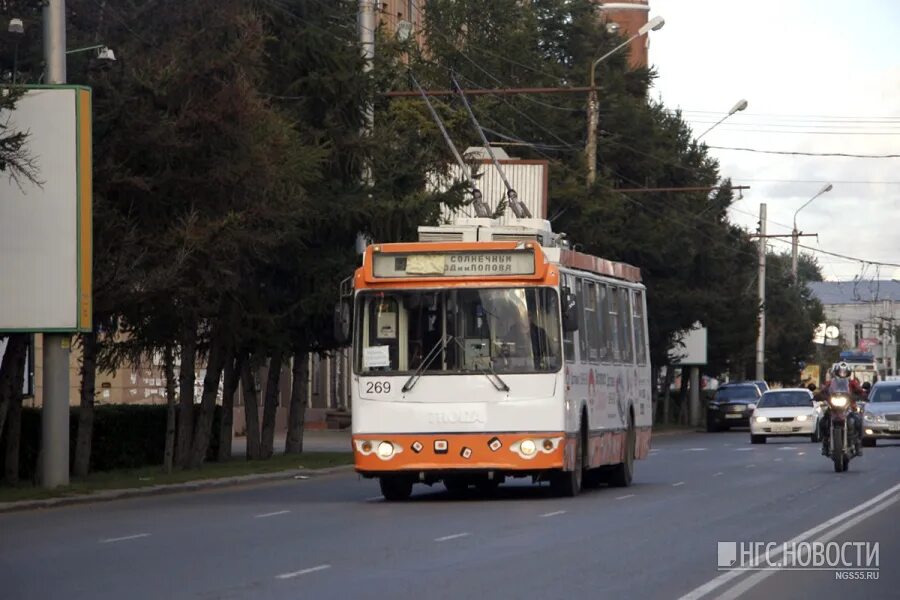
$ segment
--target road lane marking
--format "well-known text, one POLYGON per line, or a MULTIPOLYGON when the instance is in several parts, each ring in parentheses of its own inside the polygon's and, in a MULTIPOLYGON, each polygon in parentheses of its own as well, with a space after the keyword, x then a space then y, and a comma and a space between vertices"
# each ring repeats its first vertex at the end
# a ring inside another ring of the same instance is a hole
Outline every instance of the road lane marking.
POLYGON ((744 467, 746 468, 753 468, 757 466, 754 464, 749 464, 744 467))
POLYGON ((630 498, 635 497, 635 494, 629 494, 627 495, 620 496, 614 499, 618 500, 622 500, 630 498))
POLYGON ((276 576, 277 579, 288 579, 319 571, 325 570, 330 568, 332 566, 329 564, 324 564, 304 569, 298 571, 281 574, 276 576))
POLYGON ((99 540, 99 543, 112 543, 142 538, 152 535, 148 533, 141 533, 138 534, 127 536, 112 538, 103 539, 99 540))
MULTIPOLYGON (((888 502, 880 504, 882 500, 900 492, 900 484, 897 484, 867 501, 816 526, 787 541, 781 546, 769 554, 769 560, 777 559, 781 554, 784 546, 806 541, 813 536, 834 526, 838 526, 817 541, 824 541, 834 537, 865 519, 890 506, 898 500, 900 496, 894 497, 888 502), (863 514, 859 514, 873 506, 873 510, 863 514), (858 518, 848 519, 854 516, 858 518)), ((739 577, 748 573, 748 570, 732 570, 724 573, 682 596, 678 600, 697 600, 739 577)), ((739 590, 737 585, 727 592, 738 591, 742 594, 744 590, 739 590)), ((778 571, 767 571, 764 573, 773 573, 778 571)))
POLYGON ((779 450, 795 450, 798 448, 796 447, 789 446, 785 446, 783 447, 779 447, 779 450))
POLYGON ((267 513, 259 514, 254 516, 254 518, 266 518, 285 514, 290 513, 290 510, 283 510, 267 513))
POLYGON ((735 448, 735 451, 752 451, 755 449, 753 448, 745 447, 741 447, 739 448, 735 448))
POLYGON ((543 514, 540 515, 540 517, 550 517, 564 514, 567 512, 564 510, 560 510, 558 511, 550 512, 543 514))
POLYGON ((689 449, 685 449, 685 451, 692 452, 706 451, 708 449, 706 448, 687 448, 689 449))
POLYGON ((721 476, 725 474, 722 472, 718 472, 713 474, 714 477, 719 476, 721 476))
POLYGON ((681 486, 685 484, 686 483, 682 481, 680 482, 678 482, 671 485, 674 487, 681 486))
POLYGON ((774 462, 778 462, 783 461, 783 458, 782 458, 778 457, 780 458, 776 458, 775 457, 774 462))
POLYGON ((440 537, 434 539, 435 542, 442 542, 460 538, 465 537, 471 535, 470 533, 466 532, 461 532, 463 533, 458 533, 440 537))
POLYGON ((381 495, 376 496, 370 497, 365 499, 365 501, 369 502, 382 500, 384 497, 381 495))
POLYGON ((802 451, 797 453, 799 454, 797 455, 802 456, 806 454, 807 453, 802 451))

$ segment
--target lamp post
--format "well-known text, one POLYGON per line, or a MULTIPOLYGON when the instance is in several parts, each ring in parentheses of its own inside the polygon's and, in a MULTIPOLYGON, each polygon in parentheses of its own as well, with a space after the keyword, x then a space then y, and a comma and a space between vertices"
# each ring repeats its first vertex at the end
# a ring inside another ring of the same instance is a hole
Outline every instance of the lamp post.
POLYGON ((15 39, 13 59, 12 80, 12 85, 15 85, 17 73, 17 63, 18 49, 21 37, 24 35, 24 25, 22 20, 18 18, 13 18, 9 20, 8 28, 8 32, 15 35, 15 39))
POLYGON ((588 123, 587 140, 585 152, 588 176, 587 183, 592 186, 596 178, 597 129, 599 124, 599 107, 597 89, 595 83, 595 70, 598 64, 628 45, 635 39, 644 35, 651 31, 659 30, 666 23, 662 17, 657 16, 641 27, 638 32, 602 56, 592 62, 590 69, 590 87, 588 105, 588 123))
POLYGON ((792 239, 792 276, 794 281, 797 282, 798 262, 798 248, 799 232, 797 228, 796 219, 798 213, 815 199, 821 195, 832 190, 833 186, 830 182, 822 187, 822 189, 795 211, 793 222, 792 239))
POLYGON ((99 44, 65 51, 66 55, 78 53, 93 50, 97 50, 97 58, 101 60, 106 60, 115 61, 116 59, 115 54, 112 49, 103 44, 99 44))
POLYGON ((699 136, 695 140, 699 140, 725 120, 737 112, 742 111, 748 106, 747 100, 741 99, 736 103, 728 113, 717 122, 710 127, 699 136))

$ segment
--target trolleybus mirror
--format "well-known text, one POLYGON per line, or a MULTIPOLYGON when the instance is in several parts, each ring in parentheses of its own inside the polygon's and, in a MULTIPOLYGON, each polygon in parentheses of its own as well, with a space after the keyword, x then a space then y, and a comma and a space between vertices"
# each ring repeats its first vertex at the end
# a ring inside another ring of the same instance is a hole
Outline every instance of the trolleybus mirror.
POLYGON ((578 328, 578 309, 576 297, 567 286, 562 289, 562 321, 564 332, 575 332, 578 328))
POLYGON ((352 311, 349 297, 341 300, 335 305, 334 316, 334 335, 335 341, 339 344, 346 344, 350 341, 351 331, 352 311))

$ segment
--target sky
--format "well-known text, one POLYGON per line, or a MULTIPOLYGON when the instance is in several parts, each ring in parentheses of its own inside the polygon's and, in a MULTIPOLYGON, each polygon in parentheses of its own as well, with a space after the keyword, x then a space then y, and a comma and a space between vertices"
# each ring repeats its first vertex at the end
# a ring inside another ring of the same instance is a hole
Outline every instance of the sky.
MULTIPOLYGON (((900 155, 900 0, 650 0, 650 17, 661 16, 667 21, 662 29, 650 34, 649 59, 658 76, 650 96, 672 109, 680 109, 697 136, 720 119, 741 99, 748 100, 748 108, 731 116, 702 138, 707 145, 798 152, 900 155)), ((797 228, 804 233, 817 233, 818 237, 801 238, 800 245, 871 261, 900 264, 900 158, 860 158, 764 154, 711 148, 709 153, 719 161, 721 176, 730 177, 735 185, 750 185, 730 211, 731 221, 755 231, 761 203, 767 204, 767 234, 790 234, 795 211, 830 182, 834 188, 818 197, 797 215, 797 228)), ((881 266, 815 253, 826 280, 879 279, 900 279, 900 267, 881 266)), ((770 241, 771 250, 790 251, 790 237, 770 241)))

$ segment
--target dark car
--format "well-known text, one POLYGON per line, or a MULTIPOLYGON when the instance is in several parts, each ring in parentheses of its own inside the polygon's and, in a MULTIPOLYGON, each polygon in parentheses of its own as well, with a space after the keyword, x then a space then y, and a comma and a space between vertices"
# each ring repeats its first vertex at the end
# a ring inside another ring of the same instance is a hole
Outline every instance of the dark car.
POLYGON ((728 429, 733 426, 749 427, 749 419, 761 394, 758 386, 753 382, 745 383, 728 383, 719 386, 714 397, 709 403, 707 409, 707 432, 713 432, 728 429))

